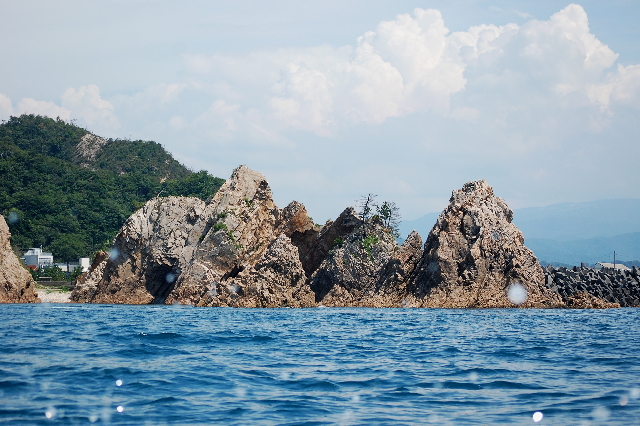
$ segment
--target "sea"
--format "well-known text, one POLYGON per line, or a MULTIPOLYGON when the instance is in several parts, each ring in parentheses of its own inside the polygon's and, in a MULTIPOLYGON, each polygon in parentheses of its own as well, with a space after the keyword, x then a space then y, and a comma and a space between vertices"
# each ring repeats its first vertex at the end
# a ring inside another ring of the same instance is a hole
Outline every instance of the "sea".
POLYGON ((476 310, 324 308, 303 309, 247 309, 158 306, 49 304, 33 305, 0 305, 0 423, 15 425, 363 425, 505 425, 640 425, 640 309, 580 310, 496 309, 476 310))

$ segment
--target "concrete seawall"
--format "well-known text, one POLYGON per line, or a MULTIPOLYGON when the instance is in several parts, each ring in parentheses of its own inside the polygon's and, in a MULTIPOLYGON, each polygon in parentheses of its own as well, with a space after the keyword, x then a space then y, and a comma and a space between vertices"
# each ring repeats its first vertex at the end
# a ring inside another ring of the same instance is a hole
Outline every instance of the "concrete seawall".
POLYGON ((558 268, 549 266, 544 268, 546 283, 549 288, 560 295, 565 303, 569 297, 580 292, 586 292, 593 296, 612 303, 619 303, 621 307, 640 307, 640 270, 636 267, 628 271, 607 268, 599 269, 584 267, 574 267, 570 269, 564 267, 558 268))

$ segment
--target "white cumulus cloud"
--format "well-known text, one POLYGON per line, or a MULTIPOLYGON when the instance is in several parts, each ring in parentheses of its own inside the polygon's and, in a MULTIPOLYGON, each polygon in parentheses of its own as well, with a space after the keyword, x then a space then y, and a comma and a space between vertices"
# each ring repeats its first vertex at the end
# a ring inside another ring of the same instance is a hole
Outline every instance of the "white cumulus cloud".
MULTIPOLYGON (((452 49, 440 11, 416 9, 413 15, 404 14, 391 21, 381 22, 376 29, 361 36, 350 57, 339 61, 318 60, 312 61, 319 66, 313 67, 303 62, 289 62, 280 72, 280 81, 272 87, 276 94, 270 104, 274 111, 274 116, 293 127, 314 131, 321 134, 340 122, 378 124, 390 117, 397 117, 419 110, 447 111, 450 95, 463 89, 465 85, 464 65, 456 49, 452 49)), ((333 60, 340 55, 332 55, 333 60)))
POLYGON ((67 109, 49 101, 40 101, 30 98, 23 98, 18 104, 16 111, 17 115, 28 114, 47 116, 51 118, 59 118, 66 121, 70 120, 71 116, 71 112, 67 109))
MULTIPOLYGON (((315 48, 316 59, 310 58, 311 52, 282 64, 277 82, 270 87, 274 94, 269 103, 273 117, 288 126, 324 134, 332 134, 331 129, 341 124, 365 123, 378 124, 391 117, 399 117, 419 111, 430 111, 459 120, 475 118, 485 109, 497 110, 541 108, 562 102, 569 108, 587 106, 595 103, 606 106, 612 99, 634 103, 638 77, 634 67, 620 68, 611 76, 610 70, 619 56, 590 32, 587 14, 581 6, 572 4, 543 21, 533 19, 520 26, 513 24, 499 26, 487 24, 472 27, 465 31, 450 33, 439 11, 415 9, 413 14, 398 15, 394 20, 381 22, 376 29, 361 36, 349 55, 343 47, 340 55, 315 48), (484 105, 478 104, 477 99, 484 99, 484 105)), ((280 50, 275 56, 282 59, 284 53, 280 50)), ((494 119, 506 119, 494 115, 494 119)))
POLYGON ((119 127, 118 119, 115 114, 113 105, 108 101, 101 98, 99 86, 94 85, 86 85, 77 89, 73 88, 68 88, 62 95, 62 106, 71 110, 74 117, 77 117, 93 129, 114 129, 119 127))
POLYGON ((13 108, 12 104, 11 99, 6 96, 2 94, 0 94, 0 120, 6 120, 11 116, 13 115, 13 108))

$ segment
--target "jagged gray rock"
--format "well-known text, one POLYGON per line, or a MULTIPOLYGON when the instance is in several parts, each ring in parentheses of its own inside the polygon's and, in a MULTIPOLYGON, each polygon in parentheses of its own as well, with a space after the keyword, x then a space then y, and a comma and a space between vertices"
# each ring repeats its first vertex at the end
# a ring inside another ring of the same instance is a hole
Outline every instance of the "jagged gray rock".
POLYGON ((371 220, 367 227, 367 236, 364 235, 364 228, 360 227, 350 234, 335 242, 334 246, 328 253, 326 258, 310 278, 310 286, 316 296, 316 301, 320 302, 325 306, 392 306, 393 304, 383 298, 383 293, 377 285, 385 267, 398 247, 397 243, 392 234, 378 223, 371 220))
POLYGON ((178 197, 154 198, 129 218, 116 238, 110 258, 106 257, 92 269, 89 274, 79 279, 70 299, 75 302, 146 304, 164 301, 173 288, 173 284, 183 268, 188 265, 205 224, 202 216, 206 210, 206 203, 196 198, 178 197))
POLYGON ((266 303, 304 305, 305 296, 298 302, 292 300, 292 294, 308 296, 308 292, 300 288, 300 280, 296 270, 303 270, 299 258, 291 255, 298 252, 289 239, 292 233, 303 233, 314 227, 303 206, 295 201, 281 211, 274 203, 268 183, 262 175, 241 165, 224 184, 208 204, 194 198, 174 197, 153 199, 129 218, 116 238, 113 252, 118 254, 95 265, 95 271, 102 269, 102 273, 91 272, 80 280, 71 297, 75 302, 144 304, 153 303, 176 303, 203 306, 262 306, 266 303), (268 269, 278 270, 276 263, 267 260, 279 252, 289 269, 271 288, 264 279, 258 286, 259 278, 269 276, 268 269), (242 291, 245 285, 262 289, 244 298, 242 291), (270 298, 263 291, 284 292, 270 298), (224 290, 238 288, 233 297, 224 290), (291 264, 295 257, 297 264, 291 264))
MULTIPOLYGON (((240 165, 208 204, 195 198, 173 197, 152 200, 130 217, 116 238, 114 245, 116 256, 98 258, 89 273, 82 276, 72 295, 72 301, 100 303, 176 303, 203 306, 265 307, 343 306, 404 307, 564 307, 567 296, 559 297, 557 282, 545 275, 533 253, 524 246, 523 236, 511 221, 513 213, 485 181, 470 182, 453 192, 450 204, 442 213, 428 237, 423 250, 421 237, 414 231, 400 247, 377 218, 369 220, 364 228, 361 219, 352 208, 345 209, 337 219, 322 226, 314 225, 302 204, 293 202, 282 210, 275 205, 268 183, 261 174, 240 165), (524 302, 508 298, 507 292, 512 284, 518 284, 528 296, 524 302)), ((596 298, 609 299, 601 290, 612 285, 604 280, 598 289, 588 292, 596 298)), ((635 269, 624 278, 635 283, 638 273, 635 269)), ((625 289, 627 298, 636 296, 625 289)))
POLYGON ((391 231, 385 228, 379 220, 375 218, 368 221, 365 229, 362 225, 362 221, 351 208, 341 214, 342 222, 356 224, 350 233, 334 241, 334 246, 328 253, 325 259, 310 278, 310 286, 316 297, 316 301, 325 306, 396 307, 417 305, 415 299, 408 291, 406 278, 410 277, 420 258, 422 241, 416 231, 399 247, 391 231))
POLYGON ((222 304, 235 307, 310 307, 315 306, 314 295, 306 282, 306 275, 299 259, 298 251, 285 234, 281 234, 277 239, 273 241, 266 252, 253 268, 239 272, 238 276, 230 279, 224 284, 212 290, 210 303, 205 299, 199 304, 207 306, 218 306, 222 304), (217 295, 218 301, 214 301, 217 295))
POLYGON ((76 145, 74 154, 77 159, 80 160, 80 165, 86 168, 93 162, 104 146, 109 142, 105 139, 90 133, 86 133, 81 139, 79 143, 76 145))
POLYGON ((495 308, 516 306, 506 294, 511 284, 519 284, 526 290, 527 300, 518 306, 525 307, 552 307, 564 305, 559 297, 546 286, 542 269, 533 253, 525 247, 523 235, 512 222, 513 213, 502 199, 494 195, 493 189, 483 180, 466 183, 460 190, 454 190, 448 207, 442 212, 430 233, 425 244, 423 256, 412 279, 410 289, 423 307, 473 308, 495 308))
POLYGON ((22 266, 18 258, 12 250, 10 243, 10 233, 9 228, 3 216, 0 214, 0 303, 39 303, 40 301, 35 290, 35 283, 32 278, 30 273, 22 266))

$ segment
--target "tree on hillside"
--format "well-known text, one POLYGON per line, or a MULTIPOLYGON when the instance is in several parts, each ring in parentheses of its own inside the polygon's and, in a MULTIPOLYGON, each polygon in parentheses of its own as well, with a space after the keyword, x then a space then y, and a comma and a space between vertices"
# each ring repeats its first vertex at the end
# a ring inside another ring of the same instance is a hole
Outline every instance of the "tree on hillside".
POLYGON ((75 262, 81 257, 87 257, 89 250, 85 235, 79 234, 60 234, 49 244, 48 248, 57 256, 56 260, 64 263, 75 262))
POLYGON ((45 250, 52 251, 55 258, 62 261, 75 261, 79 257, 89 257, 94 250, 108 247, 116 234, 129 216, 153 197, 179 195, 194 196, 206 201, 214 195, 225 180, 209 175, 205 170, 195 173, 174 159, 160 144, 149 141, 108 140, 101 148, 94 160, 79 157, 76 147, 88 131, 67 122, 34 115, 24 115, 0 124, 0 213, 6 218, 12 234, 11 244, 20 254, 31 247, 43 246, 45 250))

